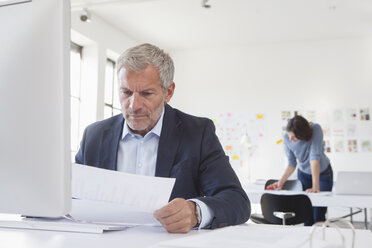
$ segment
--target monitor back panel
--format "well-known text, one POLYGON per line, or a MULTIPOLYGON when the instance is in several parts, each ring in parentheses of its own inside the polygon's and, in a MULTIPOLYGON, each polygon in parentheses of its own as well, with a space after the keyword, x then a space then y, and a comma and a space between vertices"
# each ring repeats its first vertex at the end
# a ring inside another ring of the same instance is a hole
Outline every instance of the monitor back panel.
POLYGON ((0 3, 0 69, 0 112, 1 116, 0 127, 0 213, 12 213, 37 216, 57 217, 68 212, 71 204, 70 167, 71 167, 70 148, 69 60, 70 44, 70 8, 68 0, 33 0, 10 4, 5 6, 0 3))

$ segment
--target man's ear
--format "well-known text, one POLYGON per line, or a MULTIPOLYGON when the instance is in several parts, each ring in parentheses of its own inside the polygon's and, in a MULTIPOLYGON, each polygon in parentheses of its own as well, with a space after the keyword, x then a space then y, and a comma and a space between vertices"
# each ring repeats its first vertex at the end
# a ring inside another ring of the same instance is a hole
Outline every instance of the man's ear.
POLYGON ((168 103, 171 99, 174 93, 175 88, 175 84, 176 83, 172 82, 169 87, 168 87, 166 91, 165 102, 168 103))

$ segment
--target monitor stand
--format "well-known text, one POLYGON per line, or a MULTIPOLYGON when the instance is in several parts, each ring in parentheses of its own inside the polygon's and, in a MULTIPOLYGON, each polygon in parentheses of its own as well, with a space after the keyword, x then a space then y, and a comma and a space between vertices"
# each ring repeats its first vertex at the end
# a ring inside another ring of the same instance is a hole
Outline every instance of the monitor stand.
POLYGON ((26 217, 18 215, 0 215, 0 223, 0 228, 30 229, 34 230, 55 231, 71 232, 88 233, 102 233, 105 231, 112 231, 123 230, 130 227, 134 225, 116 224, 98 223, 94 223, 76 220, 69 215, 59 218, 50 218, 30 217, 26 217), (5 216, 7 218, 1 218, 5 216))

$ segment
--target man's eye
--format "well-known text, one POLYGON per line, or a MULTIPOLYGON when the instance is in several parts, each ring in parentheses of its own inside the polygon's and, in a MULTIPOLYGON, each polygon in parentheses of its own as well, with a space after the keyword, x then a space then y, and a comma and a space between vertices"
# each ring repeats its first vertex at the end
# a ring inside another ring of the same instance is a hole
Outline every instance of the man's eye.
POLYGON ((149 92, 142 92, 142 95, 145 96, 149 96, 153 93, 149 92))
POLYGON ((132 94, 132 92, 128 90, 122 90, 119 92, 127 96, 132 94))

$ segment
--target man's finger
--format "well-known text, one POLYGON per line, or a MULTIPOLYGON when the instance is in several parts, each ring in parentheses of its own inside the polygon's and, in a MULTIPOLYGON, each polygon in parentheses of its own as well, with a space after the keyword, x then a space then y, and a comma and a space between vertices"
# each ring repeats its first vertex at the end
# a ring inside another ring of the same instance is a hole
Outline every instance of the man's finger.
POLYGON ((168 232, 175 233, 180 233, 187 232, 192 228, 191 224, 192 225, 190 218, 184 218, 177 222, 175 222, 168 224, 163 224, 163 226, 168 232))
MULTIPOLYGON (((182 210, 183 206, 182 201, 176 199, 180 199, 181 198, 176 198, 163 207, 159 209, 154 212, 154 216, 157 218, 165 218, 176 214, 180 211, 182 210)), ((184 201, 186 202, 185 199, 184 201)))
POLYGON ((167 225, 174 223, 176 223, 182 221, 183 219, 190 218, 190 212, 192 212, 187 210, 189 209, 184 209, 180 211, 173 215, 162 218, 160 218, 162 224, 167 225))

